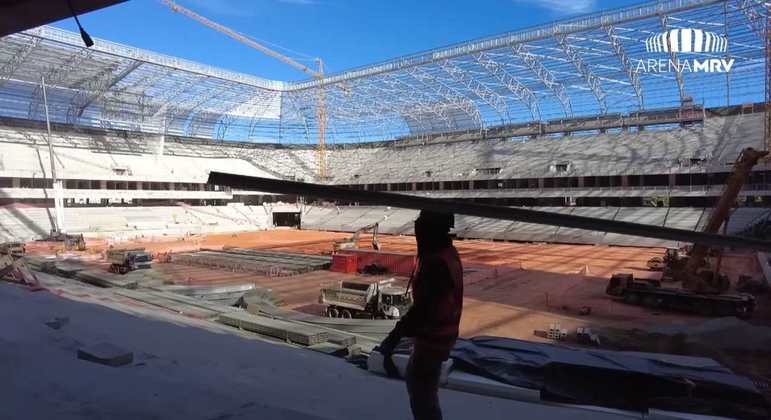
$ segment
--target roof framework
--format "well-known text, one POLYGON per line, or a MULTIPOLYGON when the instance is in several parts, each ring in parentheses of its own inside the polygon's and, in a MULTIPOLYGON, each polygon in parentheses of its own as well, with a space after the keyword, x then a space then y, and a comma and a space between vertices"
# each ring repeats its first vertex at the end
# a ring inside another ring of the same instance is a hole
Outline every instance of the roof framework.
MULTIPOLYGON (((763 101, 765 36, 768 6, 760 0, 673 0, 649 3, 587 15, 411 55, 327 76, 323 81, 327 121, 327 140, 333 142, 371 141, 457 130, 483 130, 494 126, 677 106, 686 95, 707 107, 763 101), (699 28, 725 36, 730 44, 726 52, 693 54, 646 52, 646 39, 667 29, 699 28), (640 72, 640 61, 689 59, 735 59, 730 73, 685 72, 640 72)), ((316 143, 319 80, 280 82, 237 73, 102 40, 90 49, 84 48, 77 34, 50 27, 42 27, 0 38, 0 116, 41 120, 44 116, 40 79, 45 76, 52 120, 58 122, 208 138, 263 142, 316 143)))

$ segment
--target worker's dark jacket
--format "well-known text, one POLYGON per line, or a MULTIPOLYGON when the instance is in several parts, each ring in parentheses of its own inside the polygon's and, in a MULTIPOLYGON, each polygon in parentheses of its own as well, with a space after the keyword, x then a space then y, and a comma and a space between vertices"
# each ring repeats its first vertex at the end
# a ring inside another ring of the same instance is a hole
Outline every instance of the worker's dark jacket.
POLYGON ((462 265, 456 249, 450 245, 421 258, 412 282, 413 305, 397 324, 395 329, 400 336, 415 337, 415 347, 442 354, 446 360, 458 336, 463 302, 463 294, 462 265))

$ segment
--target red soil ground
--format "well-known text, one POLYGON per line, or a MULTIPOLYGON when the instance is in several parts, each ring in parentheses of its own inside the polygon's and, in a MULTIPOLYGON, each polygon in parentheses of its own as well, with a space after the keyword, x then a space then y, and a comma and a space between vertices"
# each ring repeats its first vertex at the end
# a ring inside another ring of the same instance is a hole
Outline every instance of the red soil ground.
MULTIPOLYGON (((695 323, 704 319, 694 316, 659 312, 614 301, 605 295, 604 290, 610 275, 615 272, 632 272, 639 276, 657 276, 646 269, 647 259, 663 253, 662 249, 646 248, 495 242, 476 240, 455 240, 465 268, 465 301, 461 332, 463 336, 490 335, 534 339, 533 329, 547 329, 550 323, 559 322, 563 328, 614 326, 632 327, 638 325, 656 323, 695 323), (579 315, 579 310, 585 306, 591 307, 591 315, 579 315)), ((275 278, 171 264, 155 264, 157 269, 178 284, 212 284, 253 282, 259 286, 271 288, 290 308, 317 314, 323 309, 317 302, 320 288, 333 285, 344 278, 375 282, 376 278, 327 272, 315 272, 297 276, 275 278)), ((273 230, 168 240, 164 239, 115 244, 119 247, 143 247, 152 252, 176 252, 231 246, 267 250, 321 254, 330 254, 333 240, 350 237, 345 233, 289 230, 273 230)), ((740 273, 757 273, 759 269, 752 255, 732 254, 724 258, 723 267, 735 278, 740 273)), ((415 252, 414 237, 380 235, 384 251, 415 252)), ((104 241, 89 241, 89 253, 101 253, 109 244, 104 241)), ((51 247, 38 243, 30 249, 31 253, 51 252, 51 247)), ((371 239, 362 235, 360 245, 365 248, 371 239)))

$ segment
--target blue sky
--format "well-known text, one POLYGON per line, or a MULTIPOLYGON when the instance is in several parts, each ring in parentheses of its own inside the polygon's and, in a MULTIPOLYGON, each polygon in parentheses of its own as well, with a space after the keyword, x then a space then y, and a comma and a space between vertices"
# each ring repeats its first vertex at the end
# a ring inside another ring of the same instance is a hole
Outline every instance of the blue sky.
MULTIPOLYGON (((576 15, 638 3, 630 0, 412 0, 182 0, 178 3, 231 28, 261 41, 266 41, 291 50, 282 52, 295 58, 305 58, 304 64, 312 65, 311 57, 323 57, 328 72, 335 72, 457 42, 519 29, 576 15)), ((158 0, 132 0, 109 8, 83 15, 80 20, 92 36, 271 79, 298 80, 307 78, 303 73, 257 51, 253 50, 186 17, 172 12, 158 0)), ((76 30, 73 19, 67 19, 54 24, 61 28, 76 30)))

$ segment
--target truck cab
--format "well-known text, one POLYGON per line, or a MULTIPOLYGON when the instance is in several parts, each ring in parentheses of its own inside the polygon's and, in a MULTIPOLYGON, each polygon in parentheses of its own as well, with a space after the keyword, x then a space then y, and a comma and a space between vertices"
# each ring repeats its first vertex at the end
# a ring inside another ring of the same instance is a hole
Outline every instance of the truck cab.
POLYGON ((379 305, 379 312, 383 314, 386 318, 393 319, 398 319, 406 313, 412 303, 411 295, 407 291, 406 289, 401 287, 388 286, 380 289, 378 307, 379 305))

